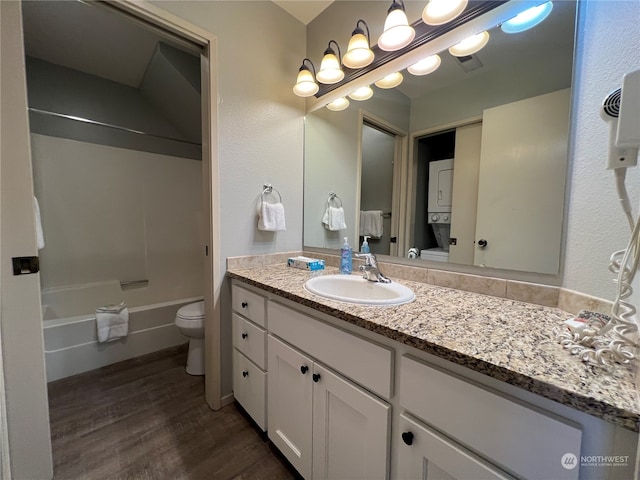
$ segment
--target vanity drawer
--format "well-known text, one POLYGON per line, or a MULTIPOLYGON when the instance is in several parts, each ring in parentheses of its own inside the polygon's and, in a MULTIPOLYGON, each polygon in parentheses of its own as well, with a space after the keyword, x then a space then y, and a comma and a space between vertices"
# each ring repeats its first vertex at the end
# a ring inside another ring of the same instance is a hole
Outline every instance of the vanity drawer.
POLYGON ((233 391, 235 399, 237 400, 263 431, 267 431, 266 402, 266 388, 267 374, 262 371, 238 350, 233 349, 233 391))
POLYGON ((268 305, 269 331, 328 366, 355 381, 367 389, 385 398, 392 398, 392 380, 393 350, 369 341, 279 304, 269 301, 268 305))
POLYGON ((577 479, 579 474, 579 468, 565 469, 561 462, 562 456, 570 452, 579 458, 581 445, 581 430, 529 406, 497 394, 408 356, 404 355, 400 359, 399 404, 414 415, 496 464, 523 477, 533 479, 577 479))
POLYGON ((233 321, 232 326, 233 346, 255 363, 262 369, 266 371, 266 331, 253 323, 245 319, 236 313, 232 313, 232 318, 233 321))
POLYGON ((266 328, 266 318, 265 311, 266 299, 260 295, 250 291, 235 284, 232 284, 232 309, 257 324, 266 328))

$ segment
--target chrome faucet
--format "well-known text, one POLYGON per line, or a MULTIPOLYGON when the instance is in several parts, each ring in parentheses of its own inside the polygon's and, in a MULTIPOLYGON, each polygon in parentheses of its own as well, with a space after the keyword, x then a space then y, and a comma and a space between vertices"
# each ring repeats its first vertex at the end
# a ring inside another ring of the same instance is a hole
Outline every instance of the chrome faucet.
POLYGON ((369 281, 383 283, 391 283, 391 280, 385 276, 381 273, 378 267, 377 260, 374 254, 370 253, 360 254, 356 253, 355 256, 358 258, 364 258, 365 264, 360 266, 359 270, 363 272, 363 278, 369 281))

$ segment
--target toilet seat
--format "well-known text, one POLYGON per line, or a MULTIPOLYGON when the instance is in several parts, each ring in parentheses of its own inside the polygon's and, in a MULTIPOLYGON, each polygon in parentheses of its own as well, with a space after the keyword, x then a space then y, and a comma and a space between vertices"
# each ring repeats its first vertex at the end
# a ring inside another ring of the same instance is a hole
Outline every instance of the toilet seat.
POLYGON ((200 320, 204 319, 205 315, 204 308, 204 301, 202 301, 189 304, 184 306, 179 309, 176 316, 182 320, 200 320))

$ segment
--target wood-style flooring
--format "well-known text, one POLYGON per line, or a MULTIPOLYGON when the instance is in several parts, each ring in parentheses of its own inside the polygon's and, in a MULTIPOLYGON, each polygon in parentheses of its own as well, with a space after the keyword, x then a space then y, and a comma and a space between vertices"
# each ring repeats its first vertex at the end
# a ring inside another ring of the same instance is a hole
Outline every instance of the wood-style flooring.
POLYGON ((188 375, 185 371, 186 350, 183 346, 130 360, 50 383, 48 390, 55 480, 127 479, 144 480, 185 479, 275 479, 292 479, 298 476, 259 430, 235 404, 213 412, 204 399, 204 377, 188 375))

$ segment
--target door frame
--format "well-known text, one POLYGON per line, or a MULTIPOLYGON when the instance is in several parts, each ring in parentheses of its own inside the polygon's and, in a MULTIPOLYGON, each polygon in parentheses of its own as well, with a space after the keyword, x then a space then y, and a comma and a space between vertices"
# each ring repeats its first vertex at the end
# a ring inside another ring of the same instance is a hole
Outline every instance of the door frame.
POLYGON ((482 115, 478 115, 460 120, 427 128, 410 133, 409 138, 409 152, 405 178, 403 178, 403 186, 406 193, 403 198, 404 205, 405 205, 403 221, 404 230, 401 237, 404 242, 399 245, 404 248, 403 252, 415 246, 411 244, 415 231, 415 212, 418 162, 418 154, 417 143, 423 137, 454 129, 482 121, 482 115))
MULTIPOLYGON (((403 211, 405 207, 401 193, 403 186, 403 172, 406 168, 408 156, 407 151, 408 133, 378 116, 363 109, 359 109, 358 152, 356 195, 356 212, 360 211, 363 148, 362 144, 363 140, 362 130, 364 125, 368 124, 389 134, 394 136, 393 181, 390 237, 396 236, 398 240, 394 243, 390 243, 390 256, 397 256, 402 240, 403 231, 400 227, 401 219, 405 217, 403 211)), ((355 235, 357 240, 359 229, 359 215, 356 215, 355 235)))
POLYGON ((220 258, 220 214, 218 188, 219 183, 218 136, 217 114, 218 104, 218 68, 217 36, 147 2, 128 0, 117 0, 113 2, 99 2, 109 8, 115 8, 125 14, 133 17, 143 24, 162 29, 202 47, 201 62, 201 95, 203 194, 205 226, 205 235, 203 247, 204 263, 205 341, 205 391, 206 401, 212 409, 217 410, 223 407, 221 387, 221 319, 220 296, 223 277, 220 258))

